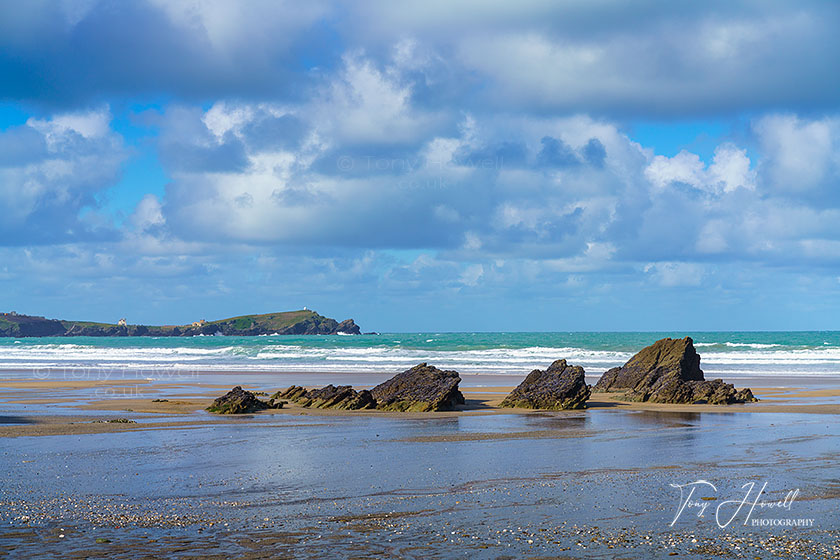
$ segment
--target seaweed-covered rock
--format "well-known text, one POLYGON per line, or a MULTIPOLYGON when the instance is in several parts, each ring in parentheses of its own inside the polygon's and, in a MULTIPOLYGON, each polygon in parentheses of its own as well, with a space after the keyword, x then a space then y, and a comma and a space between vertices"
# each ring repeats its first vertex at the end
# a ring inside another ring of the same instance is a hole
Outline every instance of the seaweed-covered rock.
MULTIPOLYGON (((236 386, 226 394, 214 400, 213 404, 207 408, 208 411, 220 414, 240 414, 257 412, 273 407, 255 397, 254 393, 242 389, 241 386, 236 386)), ((279 409, 282 405, 274 407, 279 409)))
POLYGON ((674 339, 668 338, 662 339, 643 349, 631 358, 624 366, 607 370, 593 388, 593 392, 602 392, 620 390, 631 390, 639 386, 651 386, 661 377, 674 377, 683 381, 695 380, 700 381, 704 379, 703 373, 700 367, 700 357, 695 350, 691 337, 680 339, 674 339))
POLYGON ((459 372, 440 370, 426 363, 422 363, 397 375, 372 389, 371 393, 377 404, 377 408, 383 410, 406 411, 418 412, 448 410, 465 403, 464 397, 458 388, 460 381, 459 372))
POLYGON ((742 388, 736 392, 735 397, 735 402, 740 403, 744 403, 757 402, 760 400, 752 394, 751 389, 747 388, 742 388))
POLYGON ((376 403, 369 390, 356 391, 349 385, 336 387, 331 384, 322 388, 309 390, 294 385, 283 391, 279 391, 271 397, 270 403, 275 402, 279 399, 287 399, 300 405, 309 408, 353 410, 366 409, 372 409, 376 407, 376 403))
POLYGON ((560 410, 586 408, 586 401, 590 395, 590 390, 585 381, 585 371, 581 366, 569 366, 565 359, 554 361, 545 371, 537 369, 532 371, 519 386, 514 389, 501 403, 502 407, 560 410))
POLYGON ((682 339, 665 338, 658 341, 642 350, 630 359, 623 367, 608 369, 593 388, 593 392, 625 391, 624 400, 640 402, 648 402, 682 404, 692 403, 719 404, 730 404, 757 401, 749 389, 736 390, 732 384, 728 384, 719 379, 713 380, 705 380, 703 372, 700 368, 700 357, 697 353, 689 336, 682 339))

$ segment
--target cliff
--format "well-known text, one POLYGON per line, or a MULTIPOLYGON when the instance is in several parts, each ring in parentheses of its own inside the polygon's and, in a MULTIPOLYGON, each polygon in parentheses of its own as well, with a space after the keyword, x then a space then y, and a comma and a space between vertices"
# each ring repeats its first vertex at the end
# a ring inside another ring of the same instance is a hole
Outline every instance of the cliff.
POLYGON ((9 313, 0 313, 0 337, 84 336, 107 337, 144 336, 164 337, 169 336, 189 336, 222 334, 230 336, 285 335, 305 335, 360 334, 360 329, 351 318, 340 323, 333 319, 322 316, 312 310, 301 310, 257 315, 247 315, 207 322, 202 320, 188 325, 151 326, 126 324, 122 321, 117 324, 59 320, 9 313))

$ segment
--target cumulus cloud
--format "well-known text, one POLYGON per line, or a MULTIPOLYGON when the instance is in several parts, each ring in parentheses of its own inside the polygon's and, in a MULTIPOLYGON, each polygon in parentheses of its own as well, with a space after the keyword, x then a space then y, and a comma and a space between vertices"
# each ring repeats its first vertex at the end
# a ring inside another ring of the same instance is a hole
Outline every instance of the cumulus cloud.
POLYGON ((40 115, 0 131, 0 244, 27 247, 4 250, 3 280, 70 269, 74 289, 93 291, 99 282, 128 286, 140 298, 186 297, 195 278, 218 296, 247 285, 256 305, 273 295, 259 286, 278 285, 290 296, 362 294, 486 297, 510 301, 564 296, 563 305, 586 301, 625 305, 618 291, 701 286, 711 288, 775 277, 766 271, 784 268, 789 274, 831 272, 840 261, 840 125, 836 97, 840 52, 833 26, 840 8, 829 3, 771 4, 736 3, 616 5, 605 11, 593 3, 382 2, 234 3, 213 0, 141 1, 119 7, 94 0, 0 6, 1 98, 37 107, 40 115), (140 115, 167 179, 165 190, 134 191, 135 210, 115 213, 103 205, 131 153, 107 109, 88 110, 112 99, 171 100, 140 115), (723 137, 713 149, 687 148, 667 155, 626 135, 634 119, 727 117, 745 109, 756 118, 747 126, 723 137), (143 285, 151 278, 166 279, 156 288, 143 285))
POLYGON ((696 189, 718 194, 734 191, 739 188, 751 190, 755 189, 755 171, 745 149, 741 149, 728 143, 715 148, 713 161, 707 166, 698 155, 683 150, 672 158, 657 155, 645 170, 645 174, 652 184, 660 189, 676 183, 680 183, 696 189))
MULTIPOLYGON (((608 115, 677 116, 779 109, 801 111, 834 107, 840 78, 834 70, 840 62, 840 49, 834 27, 840 7, 826 2, 773 3, 715 2, 688 6, 665 2, 648 2, 641 6, 584 2, 548 3, 536 0, 509 5, 484 2, 374 2, 314 1, 305 3, 256 0, 245 4, 216 0, 148 0, 121 4, 117 10, 108 2, 92 0, 85 2, 33 2, 0 6, 0 71, 4 76, 3 97, 14 100, 35 100, 51 104, 90 103, 104 95, 130 92, 202 100, 226 97, 264 101, 301 99, 309 96, 348 53, 368 52, 377 62, 351 66, 340 96, 361 95, 373 88, 382 68, 390 64, 425 76, 411 92, 399 87, 383 98, 366 98, 393 117, 399 113, 406 94, 423 103, 495 110, 584 112, 608 115)), ((348 113, 346 123, 358 123, 363 134, 371 124, 348 113)))
POLYGON ((481 101, 526 110, 581 111, 613 114, 678 115, 785 107, 795 110, 835 106, 832 90, 838 79, 831 70, 840 58, 832 23, 838 18, 838 6, 814 2, 792 6, 783 4, 715 3, 689 6, 665 2, 649 2, 642 6, 611 4, 607 11, 602 4, 587 2, 548 3, 538 1, 517 3, 515 7, 483 3, 407 2, 396 6, 387 2, 366 2, 353 24, 367 37, 387 41, 407 32, 440 46, 468 72, 482 76, 491 86, 482 90, 481 101))
POLYGON ((664 287, 673 287, 696 286, 700 285, 705 274, 703 265, 695 263, 673 262, 658 262, 645 265, 644 270, 645 273, 653 276, 660 285, 664 287))
MULTIPOLYGON (((409 93, 421 79, 393 65, 381 70, 357 54, 345 59, 336 79, 341 96, 331 86, 306 103, 280 105, 218 102, 206 110, 172 106, 162 118, 160 154, 173 179, 160 210, 171 232, 190 243, 215 237, 232 243, 359 249, 432 249, 453 263, 522 258, 562 262, 587 259, 605 271, 617 263, 697 263, 711 258, 773 263, 795 251, 810 258, 830 258, 801 250, 805 239, 811 248, 838 235, 830 209, 812 207, 809 199, 794 200, 778 188, 778 176, 800 159, 808 159, 806 143, 819 167, 821 185, 836 175, 837 150, 834 118, 808 120, 781 115, 757 118, 747 141, 760 149, 751 158, 746 147, 724 140, 707 160, 685 149, 671 158, 635 143, 612 122, 583 116, 558 118, 428 111, 411 100, 409 93), (348 133, 340 117, 356 110, 373 115, 369 99, 388 99, 393 102, 374 126, 348 133), (366 74, 364 94, 348 94, 348 74, 366 74), (390 133, 406 140, 397 148, 383 143, 390 133), (592 247, 610 247, 609 254, 595 259, 592 247), (802 154, 784 160, 788 148, 802 154)), ((676 265, 661 266, 656 277, 673 277, 676 265)), ((490 267, 484 266, 484 279, 490 278, 490 267)))
POLYGON ((3 209, 3 219, 0 226, 4 244, 36 244, 95 239, 116 235, 107 220, 96 213, 99 204, 97 197, 119 179, 123 163, 128 155, 121 137, 109 128, 110 115, 107 109, 84 112, 61 114, 45 119, 30 118, 25 124, 0 132, 0 148, 4 155, 0 157, 0 205, 3 209))
POLYGON ((297 52, 308 47, 317 48, 318 42, 307 32, 329 11, 326 2, 314 1, 305 4, 257 0, 243 4, 212 0, 143 0, 115 5, 101 0, 92 0, 85 2, 41 1, 0 5, 0 73, 5 77, 1 97, 13 100, 32 100, 52 106, 82 105, 101 100, 104 95, 124 94, 175 95, 193 99, 230 95, 261 97, 281 94, 293 97, 305 94, 299 87, 289 87, 290 78, 305 82, 307 69, 296 63, 297 52))
POLYGON ((592 236, 606 225, 628 182, 622 171, 645 156, 612 125, 581 117, 537 121, 527 118, 491 118, 426 110, 410 102, 408 93, 420 79, 393 66, 380 71, 358 56, 346 58, 335 84, 305 104, 276 106, 221 102, 204 111, 174 106, 163 115, 160 142, 161 158, 173 178, 161 210, 174 231, 185 239, 204 239, 212 235, 243 243, 288 243, 359 247, 439 248, 454 251, 481 251, 502 254, 518 251, 558 256, 583 249, 592 236), (284 136, 284 124, 277 117, 293 119, 297 142, 267 143, 264 136, 284 136), (349 95, 348 89, 360 72, 364 77, 349 95), (277 124, 271 131, 264 122, 277 124))
POLYGON ((840 177, 840 120, 834 117, 812 120, 802 119, 794 115, 769 115, 758 120, 755 127, 761 149, 765 155, 763 167, 763 177, 770 188, 779 193, 806 195, 815 191, 834 190, 840 177))

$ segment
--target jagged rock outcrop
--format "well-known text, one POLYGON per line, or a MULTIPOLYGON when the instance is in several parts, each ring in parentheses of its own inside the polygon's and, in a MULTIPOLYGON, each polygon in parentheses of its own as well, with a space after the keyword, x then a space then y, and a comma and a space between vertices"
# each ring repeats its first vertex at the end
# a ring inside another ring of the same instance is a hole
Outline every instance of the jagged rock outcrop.
POLYGON ((283 391, 279 391, 271 396, 270 404, 281 399, 286 399, 302 406, 310 408, 351 410, 372 409, 376 407, 376 403, 369 390, 356 391, 349 385, 336 387, 331 384, 322 388, 309 390, 294 385, 283 391))
POLYGON ((627 401, 683 404, 692 403, 727 404, 757 401, 749 389, 736 390, 732 384, 728 384, 719 379, 713 380, 705 380, 703 372, 700 368, 700 357, 697 353, 689 336, 682 339, 662 339, 643 349, 629 360, 624 366, 607 370, 592 389, 594 393, 620 391, 625 392, 623 399, 627 401))
POLYGON ((460 381, 459 372, 448 370, 440 370, 426 363, 422 363, 397 375, 372 389, 371 393, 377 404, 377 409, 383 410, 406 411, 415 412, 449 410, 466 401, 458 388, 460 381))
POLYGON ((336 333, 357 335, 361 334, 360 326, 356 325, 353 319, 348 319, 339 323, 335 329, 336 333))
POLYGON ((282 403, 272 403, 271 405, 258 399, 255 394, 249 391, 243 390, 241 386, 236 386, 226 394, 214 400, 213 404, 205 410, 220 414, 240 414, 256 412, 270 408, 282 408, 282 403))
POLYGON ((519 386, 514 389, 501 403, 502 407, 558 410, 586 408, 586 401, 590 395, 590 389, 585 380, 585 371, 581 366, 569 366, 565 359, 554 361, 545 371, 537 369, 532 371, 519 386))
POLYGON ((447 410, 465 402, 463 396, 459 390, 460 377, 456 371, 443 371, 423 363, 399 374, 369 391, 365 390, 357 391, 350 386, 336 386, 330 385, 317 389, 307 389, 294 385, 272 395, 269 405, 282 398, 308 408, 355 410, 365 410, 374 409, 390 411, 410 411, 414 412, 447 410))

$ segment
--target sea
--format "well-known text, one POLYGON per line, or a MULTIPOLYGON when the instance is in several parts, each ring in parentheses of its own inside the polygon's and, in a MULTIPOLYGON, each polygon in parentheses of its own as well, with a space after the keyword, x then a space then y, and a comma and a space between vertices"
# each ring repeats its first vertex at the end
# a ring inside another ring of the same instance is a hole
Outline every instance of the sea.
POLYGON ((544 369, 554 360, 564 358, 571 364, 583 366, 588 375, 595 376, 624 363, 637 351, 661 338, 691 336, 701 357, 701 367, 708 378, 785 377, 840 378, 840 331, 813 331, 808 332, 467 332, 391 333, 350 336, 272 336, 240 337, 212 336, 156 338, 100 338, 96 337, 0 339, 0 377, 37 374, 47 371, 123 371, 325 373, 396 373, 422 362, 465 374, 502 375, 524 375, 536 368, 544 369))

